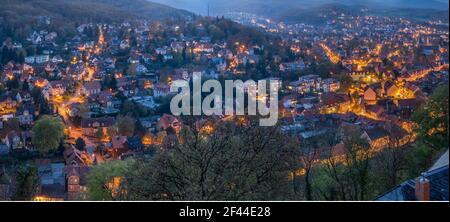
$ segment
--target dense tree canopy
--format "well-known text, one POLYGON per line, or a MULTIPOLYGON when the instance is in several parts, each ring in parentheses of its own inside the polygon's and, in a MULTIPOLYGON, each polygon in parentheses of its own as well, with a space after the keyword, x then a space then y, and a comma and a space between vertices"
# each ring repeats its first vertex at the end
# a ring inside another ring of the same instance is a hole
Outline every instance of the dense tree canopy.
POLYGON ((83 138, 77 138, 75 141, 75 147, 80 150, 84 150, 86 146, 86 144, 83 138))
POLYGON ((449 144, 448 142, 449 108, 449 88, 448 84, 446 84, 435 89, 435 90, 428 100, 419 110, 415 112, 413 116, 413 120, 417 123, 417 130, 420 141, 431 147, 432 149, 439 150, 443 148, 448 148, 449 144))
POLYGON ((449 148, 449 140, 448 142, 449 135, 448 127, 449 121, 449 102, 448 97, 449 91, 448 84, 436 88, 426 103, 413 114, 413 120, 417 123, 415 130, 417 134, 417 139, 413 144, 413 149, 409 154, 407 159, 409 163, 409 175, 416 175, 420 173, 432 164, 436 156, 440 155, 442 151, 449 148))
POLYGON ((37 170, 35 167, 25 166, 26 165, 18 167, 17 172, 16 181, 17 185, 17 189, 15 193, 14 199, 17 200, 26 201, 30 201, 38 192, 40 180, 39 179, 37 170))
POLYGON ((125 117, 120 117, 117 122, 117 126, 119 135, 128 136, 133 136, 134 133, 136 120, 130 116, 123 116, 125 117))
POLYGON ((49 115, 44 115, 36 122, 32 130, 32 143, 40 152, 44 154, 49 151, 57 149, 60 143, 64 136, 64 125, 61 119, 57 117, 47 116, 49 115))
POLYGON ((87 178, 87 184, 89 193, 89 200, 95 200, 100 201, 117 200, 121 195, 124 187, 123 179, 125 175, 132 163, 132 161, 111 161, 94 167, 93 168, 87 178))

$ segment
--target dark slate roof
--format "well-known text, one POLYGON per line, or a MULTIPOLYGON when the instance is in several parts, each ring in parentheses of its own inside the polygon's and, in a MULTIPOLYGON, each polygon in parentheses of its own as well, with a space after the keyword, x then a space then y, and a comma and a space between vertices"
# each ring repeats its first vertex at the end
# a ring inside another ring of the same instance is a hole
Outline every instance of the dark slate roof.
POLYGON ((448 194, 449 186, 449 167, 448 165, 425 173, 425 175, 431 182, 430 195, 430 199, 433 200, 443 200, 448 201, 449 199, 449 192, 448 194))
POLYGON ((49 184, 47 185, 42 185, 41 188, 41 195, 47 196, 53 198, 59 198, 66 199, 66 197, 65 186, 60 184, 49 184))
MULTIPOLYGON (((423 174, 430 182, 430 201, 449 201, 449 196, 448 192, 449 188, 449 168, 448 163, 447 165, 427 172, 423 174)), ((411 179, 394 188, 386 193, 375 199, 378 201, 416 201, 415 192, 415 179, 411 179)))
POLYGON ((138 149, 142 147, 142 145, 141 138, 136 136, 134 137, 128 137, 127 140, 127 145, 129 149, 138 149))
POLYGON ((389 132, 388 132, 384 129, 380 127, 376 127, 372 129, 367 129, 366 132, 369 137, 372 141, 377 139, 382 138, 389 135, 389 132))

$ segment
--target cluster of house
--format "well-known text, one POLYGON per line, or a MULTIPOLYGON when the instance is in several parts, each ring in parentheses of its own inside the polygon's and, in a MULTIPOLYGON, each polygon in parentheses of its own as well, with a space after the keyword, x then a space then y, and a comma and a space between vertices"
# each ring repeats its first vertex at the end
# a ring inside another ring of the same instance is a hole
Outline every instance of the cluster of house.
MULTIPOLYGON (((43 49, 38 54, 26 56, 22 64, 12 61, 1 68, 0 85, 7 89, 0 94, 0 155, 5 156, 25 150, 33 151, 31 128, 43 111, 62 117, 66 125, 69 146, 64 152, 64 163, 53 163, 48 160, 39 160, 36 164, 41 182, 40 192, 34 200, 71 200, 86 199, 86 177, 92 166, 114 159, 125 159, 131 156, 146 155, 145 148, 151 145, 169 146, 177 140, 176 133, 180 130, 181 120, 173 115, 166 114, 138 118, 139 125, 143 128, 142 132, 127 136, 110 132, 117 124, 117 117, 127 101, 153 111, 159 107, 158 99, 169 95, 171 86, 179 79, 190 80, 195 73, 207 78, 217 78, 221 75, 240 75, 246 65, 259 63, 264 45, 236 42, 231 45, 225 40, 212 40, 200 21, 186 21, 181 25, 193 25, 199 34, 195 36, 184 35, 179 24, 141 21, 133 24, 126 22, 119 24, 83 24, 78 27, 76 36, 59 45, 55 43, 58 33, 46 31, 33 31, 26 42, 43 49), (190 57, 189 64, 180 64, 169 68, 162 66, 176 62, 179 57, 190 57), (86 149, 76 148, 74 140, 82 137, 86 143, 86 149), (162 42, 159 34, 164 32, 170 34, 162 42), (85 34, 91 31, 99 35, 94 39, 85 34), (43 109, 43 104, 48 104, 49 110, 43 109), (79 124, 73 123, 79 118, 79 124)), ((354 84, 348 89, 343 90, 343 84, 333 76, 324 79, 317 75, 301 75, 298 80, 279 86, 289 93, 280 100, 279 111, 283 131, 305 139, 325 134, 344 125, 359 127, 374 149, 381 149, 392 136, 407 140, 410 127, 409 117, 425 100, 427 95, 438 85, 448 81, 448 65, 444 59, 449 56, 444 48, 432 45, 443 45, 439 35, 429 34, 413 36, 411 30, 420 29, 412 26, 399 34, 392 21, 382 20, 384 29, 374 33, 369 27, 376 29, 380 27, 367 18, 350 19, 343 17, 319 29, 313 26, 298 25, 287 28, 283 25, 269 25, 270 29, 280 33, 282 47, 290 48, 296 57, 292 62, 274 54, 273 61, 281 72, 281 81, 285 73, 298 73, 308 67, 316 58, 315 51, 335 64, 341 64, 354 84), (400 48, 412 49, 422 46, 421 53, 428 58, 433 58, 433 63, 420 67, 414 66, 415 61, 400 53, 400 48), (362 47, 349 47, 353 35, 366 39, 362 47), (329 28, 338 24, 348 27, 340 30, 329 28), (384 52, 382 44, 389 46, 396 50, 384 52), (377 43, 375 49, 368 46, 377 43)), ((332 150, 338 156, 343 153, 342 144, 338 142, 332 150)), ((208 132, 211 128, 199 121, 198 126, 208 132)), ((0 196, 7 189, 0 183, 0 196)), ((52 22, 47 18, 41 18, 44 25, 52 22)), ((22 43, 16 43, 11 47, 22 48, 22 43)))
MULTIPOLYGON (((65 122, 67 130, 80 131, 69 135, 69 144, 73 135, 84 139, 87 145, 85 150, 79 150, 72 145, 64 152, 65 163, 52 163, 47 160, 37 163, 41 185, 39 193, 34 200, 83 199, 85 194, 85 175, 93 165, 112 159, 123 159, 150 145, 169 143, 164 141, 174 136, 161 133, 169 128, 179 131, 180 125, 178 118, 168 115, 140 118, 139 121, 147 133, 143 135, 124 136, 120 135, 115 136, 109 135, 109 128, 115 127, 117 115, 122 107, 125 98, 148 109, 156 109, 159 105, 154 98, 168 95, 170 83, 178 78, 186 78, 194 72, 210 73, 202 69, 192 70, 182 69, 173 71, 176 74, 170 74, 170 81, 158 84, 159 73, 149 72, 148 65, 156 60, 154 55, 139 53, 139 49, 131 45, 128 39, 120 39, 114 36, 118 29, 130 27, 126 22, 118 27, 110 26, 100 28, 95 25, 89 24, 78 27, 79 34, 62 45, 53 44, 57 34, 44 31, 34 32, 30 35, 29 42, 44 49, 42 53, 25 57, 24 63, 10 62, 1 68, 1 84, 5 90, 0 93, 0 157, 23 153, 27 157, 37 153, 31 142, 31 128, 42 112, 42 100, 46 100, 50 109, 48 114, 60 115, 65 122), (115 69, 116 59, 113 54, 128 48, 131 52, 127 63, 135 69, 137 75, 124 75, 115 69), (88 40, 83 33, 86 28, 100 29, 100 35, 97 41, 88 40), (79 126, 75 126, 72 121, 76 116, 81 118, 79 126), (103 34, 103 29, 108 29, 110 33, 108 41, 103 34), (100 154, 95 147, 103 143, 104 149, 100 154), (102 138, 97 138, 101 130, 102 138), (107 78, 114 80, 108 83, 107 78), (109 42, 107 50, 105 42, 109 42)), ((181 50, 179 45, 173 43, 171 48, 162 47, 155 50, 156 55, 163 55, 165 60, 174 59, 169 55, 175 50, 181 50)), ((198 42, 192 41, 194 47, 203 47, 202 53, 197 50, 196 54, 214 52, 207 48, 211 41, 205 38, 198 42)), ((149 31, 144 28, 136 33, 138 41, 148 41, 149 31)), ((22 48, 22 44, 13 44, 17 49, 22 48)), ((6 189, 2 182, 2 192, 6 189)))
MULTIPOLYGON (((448 63, 433 64, 427 67, 416 69, 405 66, 401 69, 392 71, 383 64, 376 61, 370 61, 362 67, 349 67, 346 73, 353 83, 346 89, 342 89, 340 82, 332 78, 324 79, 317 75, 309 75, 301 76, 298 81, 291 82, 286 86, 288 94, 281 99, 279 106, 283 131, 297 136, 306 140, 313 137, 324 135, 331 131, 336 131, 343 125, 349 125, 361 129, 361 137, 367 139, 374 151, 380 150, 395 138, 401 145, 412 140, 412 124, 410 120, 412 113, 420 107, 434 88, 441 84, 448 84, 448 63)), ((337 158, 343 154, 342 142, 333 147, 332 153, 337 158)))
MULTIPOLYGON (((362 117, 361 121, 372 121, 391 122, 395 119, 399 126, 403 127, 402 125, 409 121, 412 113, 420 107, 426 100, 426 93, 420 88, 426 85, 419 82, 412 82, 384 81, 379 83, 357 87, 351 87, 348 92, 340 92, 336 90, 328 90, 333 88, 327 83, 335 81, 321 80, 317 75, 307 75, 288 85, 288 89, 292 89, 291 93, 283 97, 280 101, 279 109, 281 116, 288 119, 287 123, 295 125, 297 120, 303 116, 314 115, 320 115, 327 116, 333 114, 346 116, 350 114, 362 117)), ((448 81, 448 74, 443 74, 439 71, 430 75, 430 78, 437 75, 435 80, 428 84, 434 84, 434 87, 448 81)))
POLYGON ((288 90, 302 94, 305 94, 315 92, 322 92, 326 93, 331 92, 337 92, 340 88, 340 82, 337 80, 333 78, 322 79, 319 75, 310 74, 310 75, 301 76, 297 81, 291 82, 290 82, 288 86, 287 85, 288 90))
MULTIPOLYGON (((181 122, 178 118, 171 115, 166 114, 156 119, 156 123, 151 120, 142 119, 143 125, 150 126, 149 132, 141 136, 137 135, 131 136, 112 136, 101 150, 95 147, 87 145, 85 149, 81 150, 72 144, 63 152, 64 162, 53 162, 49 159, 36 159, 35 163, 40 181, 38 191, 32 200, 39 201, 88 200, 87 177, 92 167, 107 161, 120 159, 123 160, 130 157, 140 155, 147 155, 144 148, 154 144, 160 144, 163 149, 167 145, 174 144, 177 137, 168 133, 178 133, 181 127, 181 122), (146 121, 151 123, 146 125, 146 121), (165 135, 160 135, 163 131, 165 135), (152 132, 160 132, 157 134, 152 132)), ((104 117, 102 118, 87 118, 82 120, 81 127, 83 135, 88 136, 95 136, 99 130, 103 131, 107 136, 108 132, 108 128, 114 125, 115 119, 111 117, 104 117)), ((11 186, 7 183, 0 183, 0 190, 4 195, 0 194, 6 200, 11 197, 11 186)), ((10 134, 13 142, 20 136, 10 134)))

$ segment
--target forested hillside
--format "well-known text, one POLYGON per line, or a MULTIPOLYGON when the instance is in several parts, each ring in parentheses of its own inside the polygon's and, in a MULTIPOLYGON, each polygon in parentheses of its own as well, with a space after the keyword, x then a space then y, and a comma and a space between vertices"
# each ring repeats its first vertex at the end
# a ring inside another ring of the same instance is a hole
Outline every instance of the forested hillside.
POLYGON ((0 41, 6 36, 16 36, 23 39, 23 33, 28 33, 31 27, 39 27, 43 22, 42 15, 50 19, 49 29, 57 31, 62 37, 66 33, 73 31, 73 27, 78 23, 95 22, 119 22, 129 19, 144 18, 153 19, 180 18, 190 16, 189 12, 172 8, 164 5, 143 0, 22 0, 18 1, 12 0, 0 0, 0 41))

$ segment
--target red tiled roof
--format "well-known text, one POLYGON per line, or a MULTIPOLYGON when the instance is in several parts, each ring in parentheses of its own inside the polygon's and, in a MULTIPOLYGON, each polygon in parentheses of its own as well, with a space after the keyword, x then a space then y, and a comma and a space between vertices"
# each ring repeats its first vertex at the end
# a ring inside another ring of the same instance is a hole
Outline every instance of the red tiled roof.
POLYGON ((111 137, 112 148, 115 149, 123 149, 125 148, 125 144, 127 140, 127 137, 123 136, 116 136, 112 138, 111 137))
POLYGON ((172 125, 173 122, 179 122, 178 118, 175 117, 175 116, 167 114, 165 114, 160 118, 159 123, 163 128, 167 128, 172 125))
POLYGON ((365 109, 370 112, 375 113, 378 115, 382 114, 384 112, 384 108, 378 105, 373 105, 369 106, 365 109))
POLYGON ((344 102, 349 101, 349 97, 347 95, 334 93, 325 93, 320 96, 321 100, 324 105, 332 105, 337 103, 341 103, 344 102))

